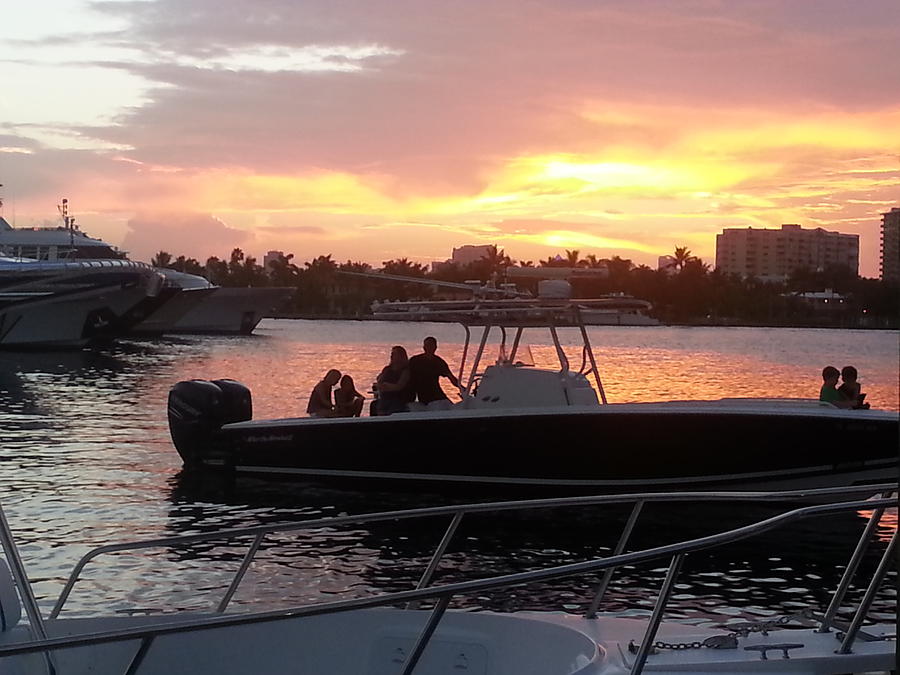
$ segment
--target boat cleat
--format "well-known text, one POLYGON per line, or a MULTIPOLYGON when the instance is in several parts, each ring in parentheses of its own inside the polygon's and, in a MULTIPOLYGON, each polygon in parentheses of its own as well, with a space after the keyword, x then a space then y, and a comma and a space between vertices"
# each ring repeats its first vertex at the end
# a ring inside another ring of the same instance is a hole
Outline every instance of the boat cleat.
POLYGON ((768 660, 767 652, 771 650, 782 650, 782 659, 790 659, 789 650, 794 649, 802 648, 806 645, 802 643, 777 643, 775 644, 762 644, 745 646, 743 650, 750 651, 758 651, 761 653, 760 660, 768 660))

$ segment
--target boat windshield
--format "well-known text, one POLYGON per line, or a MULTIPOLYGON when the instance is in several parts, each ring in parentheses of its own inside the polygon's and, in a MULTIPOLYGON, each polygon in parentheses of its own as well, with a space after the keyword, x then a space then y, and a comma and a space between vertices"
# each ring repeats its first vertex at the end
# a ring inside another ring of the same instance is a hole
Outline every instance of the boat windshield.
POLYGON ((536 363, 530 345, 520 345, 517 348, 515 358, 512 358, 505 345, 500 345, 500 352, 498 358, 498 363, 517 366, 525 366, 534 367, 536 363))

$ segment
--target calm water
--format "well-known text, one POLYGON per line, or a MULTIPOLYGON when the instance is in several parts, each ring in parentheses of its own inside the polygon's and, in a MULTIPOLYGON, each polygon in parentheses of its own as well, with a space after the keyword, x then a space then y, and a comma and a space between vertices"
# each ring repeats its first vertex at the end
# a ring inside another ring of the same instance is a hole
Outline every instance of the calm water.
MULTIPOLYGON (((267 321, 249 338, 185 338, 126 343, 98 352, 0 355, 0 494, 41 602, 49 608, 78 557, 96 545, 133 538, 189 533, 219 528, 451 502, 453 495, 346 491, 305 484, 242 480, 233 485, 184 479, 166 430, 165 405, 168 388, 180 379, 233 377, 252 387, 256 417, 295 416, 305 410, 307 394, 328 367, 354 375, 360 392, 368 389, 393 344, 405 344, 412 354, 427 333, 440 339, 440 353, 452 364, 459 360, 462 334, 457 326, 366 322, 267 321)), ((591 335, 610 402, 733 396, 817 396, 822 366, 855 364, 872 407, 898 410, 898 333, 786 329, 654 328, 593 328, 591 335)), ((703 621, 766 615, 824 606, 865 520, 859 513, 809 523, 790 531, 688 559, 670 615, 703 621)), ((411 524, 314 531, 266 546, 234 602, 242 604, 254 595, 270 607, 412 588, 447 522, 425 521, 411 524)), ((486 573, 518 571, 605 555, 614 546, 627 512, 594 510, 477 518, 465 523, 437 578, 442 581, 478 578, 486 573)), ((106 557, 90 569, 67 605, 75 613, 131 608, 163 609, 171 592, 178 607, 211 608, 224 588, 243 550, 234 545, 106 557)), ((633 545, 644 546, 714 531, 774 513, 774 508, 648 507, 633 545)), ((585 609, 595 578, 583 578, 548 587, 517 589, 461 600, 470 607, 585 609)), ((633 614, 648 612, 665 571, 661 565, 622 570, 613 582, 606 609, 633 614)), ((556 358, 548 339, 526 333, 535 363, 551 366, 556 358)), ((879 599, 879 611, 892 615, 897 600, 891 587, 879 599)), ((576 365, 576 334, 562 331, 576 365)))

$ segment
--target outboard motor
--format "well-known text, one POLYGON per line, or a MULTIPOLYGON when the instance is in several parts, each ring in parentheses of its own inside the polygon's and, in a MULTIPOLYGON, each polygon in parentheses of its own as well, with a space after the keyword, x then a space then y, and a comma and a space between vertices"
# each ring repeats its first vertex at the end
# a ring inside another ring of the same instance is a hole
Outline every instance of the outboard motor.
POLYGON ((220 379, 212 382, 222 391, 222 424, 245 421, 252 419, 252 398, 250 389, 241 383, 231 379, 220 379))
POLYGON ((177 383, 169 392, 168 405, 168 421, 173 442, 185 465, 190 466, 198 464, 204 450, 208 448, 214 435, 224 424, 251 419, 252 413, 251 390, 234 380, 220 380, 213 382, 202 380, 191 380, 177 383))

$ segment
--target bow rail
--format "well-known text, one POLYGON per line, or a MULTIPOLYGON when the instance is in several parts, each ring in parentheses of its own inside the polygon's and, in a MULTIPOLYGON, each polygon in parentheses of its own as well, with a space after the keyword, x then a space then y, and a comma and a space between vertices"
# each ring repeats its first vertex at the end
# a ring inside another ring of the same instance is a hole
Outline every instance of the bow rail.
MULTIPOLYGON (((190 619, 73 636, 48 638, 41 618, 28 611, 37 639, 19 644, 0 647, 0 656, 39 652, 48 655, 58 649, 141 638, 141 644, 126 673, 134 674, 157 636, 403 604, 410 609, 425 599, 436 603, 402 672, 410 675, 454 596, 598 572, 605 573, 585 618, 594 618, 612 573, 620 567, 669 558, 669 567, 631 671, 635 675, 642 672, 684 559, 689 554, 746 539, 807 519, 860 510, 873 511, 823 617, 819 618, 818 632, 830 632, 849 585, 886 509, 899 505, 893 484, 780 492, 654 493, 514 501, 446 506, 316 519, 302 522, 251 527, 101 546, 84 555, 75 567, 50 617, 58 616, 82 570, 95 557, 107 553, 250 536, 254 537, 215 615, 196 616, 190 619), (451 514, 452 520, 416 588, 372 597, 322 603, 269 611, 224 615, 225 610, 266 535, 329 526, 402 520, 451 514), (431 577, 465 514, 633 502, 633 510, 612 556, 541 569, 462 582, 430 586, 431 577), (704 501, 778 502, 852 496, 857 499, 800 507, 745 526, 668 545, 630 552, 623 552, 644 503, 704 501)), ((844 631, 837 653, 849 654, 896 551, 897 534, 896 530, 887 546, 859 604, 844 631)), ((37 607, 18 555, 9 555, 12 569, 27 609, 37 607)), ((12 540, 4 516, 0 518, 0 534, 9 553, 12 540)))

